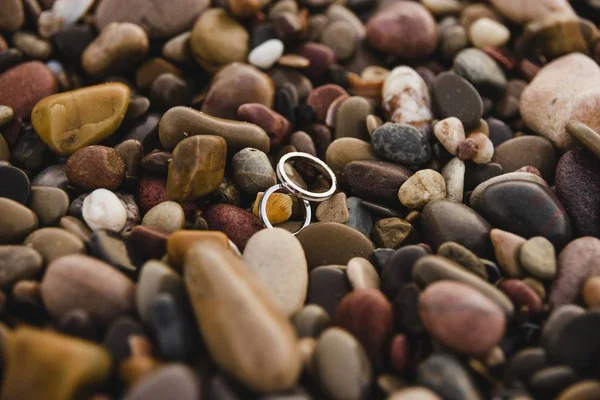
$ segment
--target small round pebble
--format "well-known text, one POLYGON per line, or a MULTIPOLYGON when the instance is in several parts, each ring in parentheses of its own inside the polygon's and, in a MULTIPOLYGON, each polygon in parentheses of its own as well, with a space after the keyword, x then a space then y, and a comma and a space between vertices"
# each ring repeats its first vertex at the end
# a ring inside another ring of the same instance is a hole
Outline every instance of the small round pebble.
POLYGON ((70 156, 67 162, 66 171, 67 177, 70 183, 75 186, 87 190, 94 190, 100 188, 105 188, 111 190, 117 189, 120 185, 125 175, 125 164, 120 156, 113 148, 95 145, 85 147, 77 151, 70 156))
POLYGON ((556 255, 554 247, 550 241, 544 237, 540 236, 538 237, 534 237, 528 240, 521 246, 519 254, 519 260, 523 268, 532 275, 537 278, 544 280, 550 280, 555 278, 557 266, 556 265, 556 255))
POLYGON ((252 64, 262 69, 269 69, 282 55, 284 51, 284 45, 282 41, 278 39, 270 39, 251 50, 248 56, 248 61, 252 64))
POLYGON ((127 213, 124 205, 114 193, 105 189, 96 189, 89 195, 85 199, 83 203, 82 212, 83 218, 89 227, 93 230, 97 230, 104 229, 119 232, 124 228, 127 221, 127 213))
POLYGON ((422 208, 431 201, 442 199, 446 198, 446 186, 445 181, 442 175, 435 171, 430 169, 425 169, 417 172, 408 179, 400 188, 398 193, 398 197, 401 203, 408 208, 417 209, 422 208))
POLYGON ((184 211, 180 204, 172 201, 166 201, 157 205, 147 212, 142 221, 142 225, 144 225, 158 230, 164 232, 171 233, 184 228, 185 223, 185 216, 184 211))

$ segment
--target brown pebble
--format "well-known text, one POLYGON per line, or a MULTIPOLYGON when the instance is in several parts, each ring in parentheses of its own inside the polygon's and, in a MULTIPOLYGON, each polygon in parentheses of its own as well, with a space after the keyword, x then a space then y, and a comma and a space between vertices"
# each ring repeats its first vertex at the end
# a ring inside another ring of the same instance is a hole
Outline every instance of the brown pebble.
POLYGON ((94 145, 81 148, 71 155, 67 161, 66 172, 69 183, 77 187, 87 190, 94 190, 100 188, 105 188, 111 190, 115 190, 120 186, 125 174, 125 165, 123 160, 113 148, 97 145, 94 145))
POLYGON ((242 251, 252 235, 262 229, 264 229, 258 218, 245 210, 235 206, 227 204, 218 204, 208 208, 204 213, 204 217, 208 224, 209 229, 224 232, 233 243, 242 251))
POLYGON ((341 192, 336 194, 326 201, 319 203, 316 210, 316 217, 319 222, 335 222, 343 224, 347 222, 349 218, 348 206, 346 202, 347 198, 345 193, 341 192))
POLYGON ((290 123, 285 117, 262 104, 258 103, 248 103, 246 104, 242 104, 237 110, 237 119, 255 124, 263 128, 269 137, 271 146, 277 146, 283 143, 287 139, 291 132, 292 127, 290 123))
POLYGON ((333 84, 325 84, 314 89, 310 92, 306 102, 306 104, 312 107, 316 114, 317 121, 324 122, 326 118, 329 107, 333 101, 339 97, 347 94, 347 92, 340 86, 333 84))

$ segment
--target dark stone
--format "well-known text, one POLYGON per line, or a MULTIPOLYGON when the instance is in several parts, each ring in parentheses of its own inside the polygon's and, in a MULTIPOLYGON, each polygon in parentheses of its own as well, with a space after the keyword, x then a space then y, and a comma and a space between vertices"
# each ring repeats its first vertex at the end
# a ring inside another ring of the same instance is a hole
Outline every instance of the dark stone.
POLYGON ((129 343, 129 338, 134 335, 141 336, 146 336, 143 327, 136 321, 130 317, 124 316, 125 317, 120 317, 113 322, 108 329, 103 341, 103 344, 106 349, 111 355, 115 364, 131 356, 131 351, 129 343))
POLYGON ((437 76, 432 86, 432 98, 434 106, 440 119, 451 117, 457 117, 463 124, 467 132, 478 125, 483 113, 483 103, 481 97, 473 85, 460 76, 452 72, 445 72, 437 76))
POLYGON ((11 48, 0 53, 0 73, 1 73, 19 64, 23 61, 23 55, 21 51, 17 49, 11 48))
POLYGON ((492 161, 501 165, 505 173, 512 172, 517 170, 525 166, 534 166, 541 172, 544 179, 549 182, 553 182, 557 161, 554 147, 548 139, 538 136, 521 136, 509 140, 496 147, 492 161))
POLYGON ((571 240, 571 226, 566 212, 554 194, 548 189, 535 183, 526 181, 504 181, 491 185, 482 193, 479 205, 482 215, 496 227, 516 234, 525 238, 530 238, 536 236, 544 236, 553 243, 556 247, 561 248, 571 240))
POLYGON ((520 351, 511 357, 506 366, 505 382, 512 383, 515 381, 519 381, 524 384, 528 383, 532 375, 546 367, 548 364, 545 349, 538 347, 534 348, 528 348, 520 351))
POLYGON ((598 366, 597 361, 600 356, 600 341, 598 337, 598 332, 600 329, 600 311, 589 311, 585 313, 575 317, 563 327, 551 347, 547 349, 548 358, 553 363, 561 365, 566 365, 578 371, 593 370, 598 366))
POLYGON ((391 299, 395 298, 404 285, 411 283, 413 280, 413 267, 417 260, 424 256, 428 255, 428 252, 422 247, 415 245, 409 245, 396 250, 392 256, 386 262, 382 269, 382 291, 391 299))
POLYGON ((150 317, 152 326, 156 334, 157 340, 161 355, 166 359, 170 361, 183 361, 191 358, 194 354, 194 337, 196 337, 193 327, 188 314, 184 310, 181 304, 178 303, 172 294, 166 293, 161 293, 153 300, 150 317))
POLYGON ((426 387, 433 391, 444 399, 457 399, 473 400, 481 398, 476 389, 469 375, 461 363, 453 356, 446 354, 434 354, 427 358, 418 368, 416 382, 418 385, 426 387))
POLYGON ((389 123, 383 125, 375 130, 371 139, 373 150, 377 155, 386 160, 409 165, 414 165, 426 163, 431 158, 431 148, 426 138, 417 128, 406 124, 389 123))
POLYGON ((345 166, 342 173, 342 177, 344 184, 350 193, 364 200, 371 200, 381 204, 382 203, 395 206, 399 205, 398 194, 400 187, 412 174, 411 170, 403 166, 391 163, 380 161, 353 161, 345 166))
POLYGON ((127 126, 122 130, 127 133, 122 138, 121 142, 131 139, 138 140, 144 147, 145 153, 148 153, 155 149, 160 149, 161 147, 158 134, 159 123, 162 115, 155 113, 148 113, 143 117, 134 121, 127 126))
POLYGON ((138 225, 133 228, 129 237, 130 243, 136 248, 139 253, 148 258, 160 259, 166 252, 166 245, 168 237, 168 234, 158 230, 142 225, 138 225))
POLYGON ((91 25, 85 24, 79 25, 72 25, 64 27, 58 32, 52 36, 52 41, 60 55, 71 64, 76 65, 80 65, 81 61, 81 57, 84 51, 93 40, 95 39, 96 35, 91 25))
POLYGON ((485 121, 488 123, 489 133, 489 137, 495 147, 513 138, 514 134, 512 130, 509 125, 498 119, 490 117, 485 121))
POLYGON ((307 304, 316 304, 324 308, 332 318, 335 314, 335 310, 345 295, 352 291, 352 289, 346 275, 345 267, 333 266, 324 266, 313 269, 309 274, 309 283, 307 297, 307 304))
POLYGON ((420 319, 419 310, 420 288, 415 283, 410 283, 403 286, 396 295, 393 302, 394 320, 397 325, 397 330, 402 332, 407 331, 413 334, 419 335, 426 331, 420 319))
POLYGON ((572 150, 564 154, 559 161, 556 171, 556 195, 560 199, 572 221, 574 230, 581 236, 600 236, 600 165, 597 158, 586 151, 572 150))
POLYGON ((280 114, 288 120, 294 128, 296 127, 295 110, 298 101, 298 97, 297 92, 294 86, 290 84, 286 84, 280 89, 276 91, 274 98, 274 110, 280 114))
POLYGON ((251 50, 268 40, 272 39, 277 38, 277 36, 271 24, 269 23, 262 23, 257 25, 252 29, 251 36, 250 44, 251 50))
POLYGON ((560 393, 565 389, 577 382, 579 378, 573 369, 567 366, 561 365, 545 368, 535 373, 531 378, 530 383, 531 391, 537 398, 544 399, 554 398, 556 394, 560 393))
POLYGON ((370 258, 371 263, 373 264, 378 271, 381 271, 391 256, 398 251, 394 249, 384 248, 379 248, 374 250, 370 258))
POLYGON ((20 169, 13 166, 2 165, 0 168, 0 197, 13 200, 22 204, 26 204, 29 197, 31 185, 28 176, 20 169))
POLYGON ((349 214, 349 218, 346 225, 357 230, 365 235, 369 238, 374 225, 374 221, 372 216, 368 208, 364 206, 363 201, 357 197, 349 197, 347 200, 347 205, 349 214))
POLYGON ((121 271, 131 276, 136 274, 142 263, 141 259, 136 249, 127 242, 117 233, 103 230, 99 230, 92 233, 90 237, 89 248, 89 254, 112 265, 121 271))
POLYGON ((487 180, 499 175, 503 174, 503 169, 501 165, 494 163, 483 164, 467 163, 465 174, 464 183, 464 190, 469 191, 474 189, 480 184, 487 180))
POLYGON ((41 171, 36 175, 34 177, 31 182, 31 186, 47 186, 56 187, 61 189, 67 191, 69 186, 64 164, 54 164, 56 165, 51 165, 41 171))

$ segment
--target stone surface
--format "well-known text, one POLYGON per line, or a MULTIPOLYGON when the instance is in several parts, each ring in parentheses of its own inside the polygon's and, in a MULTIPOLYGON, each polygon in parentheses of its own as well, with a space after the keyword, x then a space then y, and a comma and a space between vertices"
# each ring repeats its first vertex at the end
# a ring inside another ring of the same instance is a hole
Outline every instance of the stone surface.
POLYGON ((507 85, 507 81, 504 73, 492 58, 482 51, 476 48, 468 48, 458 53, 454 60, 454 72, 463 77, 471 83, 480 93, 487 94, 494 94, 503 93, 507 85))
POLYGON ((488 275, 484 263, 475 254, 465 247, 455 242, 444 242, 438 249, 438 255, 451 260, 462 266, 469 271, 487 281, 488 275))
POLYGON ((171 201, 167 201, 159 204, 147 212, 142 220, 142 224, 166 233, 172 233, 184 228, 185 222, 185 216, 183 208, 178 203, 171 201))
POLYGON ((34 106, 31 116, 32 124, 40 137, 50 148, 54 152, 60 155, 70 155, 80 148, 97 143, 109 136, 117 130, 124 118, 129 102, 129 89, 126 85, 119 83, 108 83, 89 87, 46 97, 34 106))
POLYGON ((127 212, 125 207, 119 198, 112 192, 105 189, 97 189, 87 196, 83 202, 82 211, 83 219, 92 230, 108 229, 115 232, 119 232, 124 228, 127 221, 127 212))
POLYGON ((42 256, 34 249, 28 246, 6 245, 0 245, 0 287, 4 288, 8 287, 21 280, 34 278, 42 270, 43 262, 42 256))
POLYGON ((277 178, 269 160, 265 153, 253 148, 246 148, 233 155, 232 162, 234 177, 236 182, 243 191, 250 194, 255 194, 259 192, 263 192, 277 183, 277 178))
POLYGON ((271 295, 279 309, 287 316, 291 315, 300 310, 305 301, 308 283, 308 276, 306 259, 303 248, 295 236, 281 228, 263 230, 252 236, 248 242, 243 254, 244 260, 257 279, 271 295))
POLYGON ((42 256, 45 266, 60 257, 72 254, 85 254, 86 250, 85 245, 82 240, 75 235, 63 229, 57 228, 43 228, 33 232, 24 240, 23 244, 32 247, 42 256))
POLYGON ((316 210, 316 217, 319 222, 335 222, 344 224, 348 221, 350 216, 348 210, 346 194, 342 192, 336 194, 326 201, 319 203, 316 210))
POLYGON ((371 104, 364 97, 354 96, 342 101, 336 113, 335 126, 335 138, 346 137, 356 137, 364 140, 370 137, 367 130, 367 126, 366 122, 367 118, 373 111, 371 104))
POLYGON ((207 135, 200 135, 187 138, 181 141, 174 149, 169 167, 167 182, 167 194, 170 199, 176 201, 195 200, 209 194, 218 188, 224 176, 227 152, 227 143, 222 137, 207 135))
POLYGON ((493 349, 503 337, 506 323, 506 318, 501 308, 478 291, 462 283, 454 282, 438 282, 427 286, 419 301, 419 314, 423 323, 431 335, 443 343, 460 352, 473 355, 481 355, 486 354, 493 349))
POLYGON ((423 79, 414 69, 405 66, 401 66, 393 69, 385 79, 382 90, 382 105, 384 110, 393 122, 414 125, 417 129, 422 129, 427 127, 433 118, 431 110, 431 100, 428 87, 426 83, 423 79))
POLYGON ((309 284, 307 298, 307 304, 314 304, 323 308, 329 316, 333 317, 337 308, 343 297, 352 291, 351 287, 346 274, 346 267, 339 265, 324 265, 312 269, 309 273, 309 284))
POLYGON ((315 304, 311 304, 305 306, 292 317, 292 321, 296 329, 297 334, 301 338, 309 337, 310 338, 319 336, 323 330, 327 328, 330 323, 330 318, 327 312, 321 307, 315 304))
POLYGON ((187 253, 184 265, 184 280, 199 327, 209 352, 219 366, 242 382, 254 389, 263 392, 269 392, 290 389, 295 383, 299 376, 301 365, 300 355, 296 347, 296 340, 293 328, 271 299, 268 293, 256 279, 243 261, 224 247, 210 243, 198 243, 187 253), (255 367, 262 364, 262 368, 255 367))
POLYGON ((466 168, 465 163, 458 158, 451 159, 442 170, 442 175, 445 181, 446 193, 446 197, 451 200, 462 203, 463 199, 463 194, 465 187, 465 172, 466 168))
POLYGON ((480 199, 482 194, 486 189, 492 185, 500 182, 515 181, 524 181, 533 182, 546 187, 549 187, 545 180, 537 175, 527 172, 510 172, 512 173, 501 174, 490 178, 477 185, 470 195, 470 206, 475 209, 479 209, 480 199))
POLYGON ((229 239, 223 232, 215 231, 183 230, 172 233, 169 237, 166 244, 166 249, 168 254, 169 264, 173 266, 178 267, 182 264, 186 254, 193 245, 198 242, 203 242, 207 241, 227 247, 229 246, 229 239))
POLYGON ((181 277, 166 265, 158 261, 153 260, 149 260, 142 266, 136 287, 135 300, 138 313, 144 323, 149 323, 152 311, 151 307, 154 300, 160 293, 168 293, 177 298, 182 297, 183 291, 183 283, 181 277))
POLYGON ((233 243, 242 251, 251 236, 263 228, 258 218, 245 210, 235 206, 227 204, 217 204, 212 206, 205 211, 204 216, 208 224, 209 229, 224 232, 233 243))
POLYGON ((500 13, 515 23, 522 24, 551 13, 557 12, 571 14, 573 12, 568 2, 564 0, 522 0, 524 1, 514 0, 505 1, 501 0, 491 0, 491 2, 500 13))
POLYGON ((381 280, 375 267, 367 260, 361 257, 355 257, 348 262, 347 267, 347 276, 351 285, 354 290, 361 289, 379 289, 381 284, 381 280))
POLYGON ((29 209, 16 201, 6 198, 0 198, 0 243, 10 243, 17 240, 22 239, 38 227, 38 217, 29 209))
POLYGON ((455 155, 457 154, 458 147, 465 139, 465 130, 462 121, 455 117, 449 117, 438 122, 434 126, 434 134, 440 143, 450 154, 455 155))
POLYGON ((557 161, 555 150, 550 141, 544 138, 535 136, 523 136, 510 139, 494 149, 494 156, 492 161, 501 165, 505 173, 513 172, 525 166, 533 166, 540 170, 545 180, 552 181, 554 178, 557 161))
POLYGON ((354 161, 373 160, 377 160, 377 157, 370 144, 362 140, 354 138, 341 138, 333 141, 327 148, 325 161, 336 174, 342 172, 345 166, 354 161))
POLYGON ((550 280, 555 277, 557 269, 556 256, 554 247, 550 241, 543 237, 539 236, 527 240, 521 247, 519 254, 519 260, 522 267, 529 273, 535 277, 544 280, 550 280))
POLYGON ((597 156, 595 157, 600 157, 600 134, 585 124, 580 122, 576 120, 571 120, 566 124, 566 128, 567 132, 573 136, 578 141, 589 150, 597 156))
POLYGON ((469 36, 472 42, 477 48, 484 49, 490 47, 494 48, 499 48, 505 45, 510 39, 510 32, 508 28, 502 24, 490 18, 480 18, 471 25, 469 29, 469 36))
POLYGON ((363 161, 352 161, 345 166, 342 172, 344 183, 350 193, 364 200, 371 200, 380 203, 392 205, 397 205, 398 197, 398 190, 412 174, 412 171, 406 167, 389 162, 365 160, 363 161))
POLYGON ((21 1, 13 0, 2 0, 0 6, 3 10, 2 16, 0 18, 0 30, 13 32, 19 30, 25 21, 25 14, 23 4, 21 1))
POLYGON ((441 118, 446 118, 453 117, 459 119, 462 123, 467 131, 473 128, 478 124, 483 112, 483 103, 479 94, 473 86, 467 80, 460 76, 451 72, 446 72, 437 76, 432 86, 432 98, 434 106, 441 118))
POLYGON ((490 233, 490 238, 494 248, 494 252, 498 265, 504 274, 512 278, 518 278, 523 275, 523 271, 520 262, 519 256, 521 247, 526 241, 524 238, 502 230, 494 228, 490 233))
POLYGON ((374 152, 381 158, 398 163, 410 165, 426 163, 431 157, 431 148, 424 135, 413 126, 404 124, 385 124, 375 130, 372 136, 371 142, 374 152))
POLYGON ((416 383, 421 386, 428 388, 442 398, 463 399, 476 400, 481 398, 468 372, 454 356, 447 354, 433 354, 426 359, 419 367, 417 372, 416 383))
POLYGON ((94 145, 84 147, 74 152, 69 158, 67 162, 66 169, 67 178, 70 184, 76 187, 86 190, 94 190, 100 188, 105 188, 111 190, 117 189, 121 184, 125 175, 125 164, 117 152, 112 148, 104 146, 94 145))
POLYGON ((195 372, 185 364, 173 363, 158 368, 144 376, 141 380, 131 387, 124 396, 124 400, 157 400, 172 396, 182 400, 193 400, 199 398, 202 392, 202 386, 195 372))
POLYGON ((444 199, 446 196, 446 186, 445 181, 442 175, 435 171, 430 169, 424 169, 417 172, 409 178, 406 182, 402 184, 398 193, 398 197, 403 206, 414 209, 420 209, 430 202, 436 200, 444 199))
POLYGON ((400 218, 393 217, 391 218, 383 218, 376 222, 371 234, 372 237, 376 244, 381 248, 391 248, 395 249, 401 246, 401 245, 413 231, 412 225, 408 222, 400 218))
POLYGON ((0 165, 0 197, 13 200, 22 204, 26 204, 30 194, 30 181, 26 173, 21 169, 8 165, 0 165))

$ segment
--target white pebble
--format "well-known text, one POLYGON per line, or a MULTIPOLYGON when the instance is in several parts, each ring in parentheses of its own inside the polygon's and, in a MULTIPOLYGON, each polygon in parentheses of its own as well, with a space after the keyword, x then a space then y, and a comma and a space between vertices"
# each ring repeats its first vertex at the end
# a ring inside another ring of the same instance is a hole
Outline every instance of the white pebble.
POLYGON ((422 4, 433 14, 437 16, 441 16, 446 15, 452 13, 456 13, 460 11, 464 6, 460 1, 456 0, 422 0, 422 4))
POLYGON ((247 60, 252 64, 263 69, 268 69, 281 57, 284 51, 284 45, 282 41, 278 39, 270 39, 254 48, 250 53, 247 60))
POLYGON ((58 16, 62 19, 65 25, 71 25, 75 23, 86 14, 93 4, 95 0, 56 0, 53 5, 52 10, 53 13, 58 16))
POLYGON ((432 119, 431 102, 429 91, 427 85, 421 76, 412 68, 405 66, 399 66, 392 70, 385 80, 382 89, 382 104, 383 108, 393 122, 409 124, 418 128, 429 126, 432 119))
POLYGON ((124 228, 127 221, 127 212, 121 200, 111 191, 104 189, 97 189, 87 196, 84 200, 82 209, 83 219, 92 230, 99 230, 104 229, 119 232, 124 228))
POLYGON ((452 155, 456 155, 458 146, 465 138, 465 131, 462 123, 457 117, 449 117, 435 124, 434 129, 434 134, 442 146, 452 155))
POLYGON ((472 159, 473 162, 480 164, 485 164, 490 162, 494 154, 494 146, 490 139, 486 135, 482 133, 469 134, 469 138, 474 138, 477 142, 477 149, 475 154, 472 159))
POLYGON ((469 29, 469 37, 472 43, 477 47, 481 49, 488 47, 501 47, 507 43, 510 39, 510 31, 505 26, 498 22, 488 18, 480 18, 473 23, 469 29))
POLYGON ((443 169, 442 172, 446 185, 446 198, 461 203, 463 199, 464 185, 464 180, 466 168, 465 163, 456 157, 449 161, 443 169))

